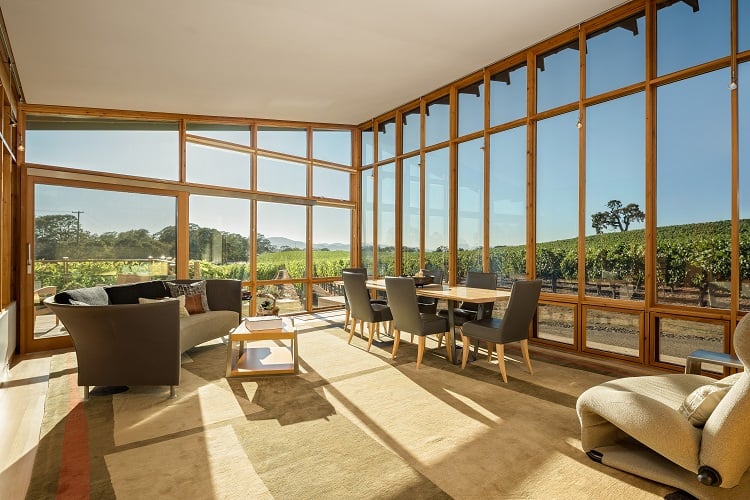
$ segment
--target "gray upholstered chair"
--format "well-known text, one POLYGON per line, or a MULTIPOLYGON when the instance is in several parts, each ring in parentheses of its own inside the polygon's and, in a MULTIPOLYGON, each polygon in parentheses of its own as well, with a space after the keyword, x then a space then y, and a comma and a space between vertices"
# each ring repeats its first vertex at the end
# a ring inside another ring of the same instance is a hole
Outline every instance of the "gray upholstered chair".
POLYGON ((588 389, 577 400, 577 411, 581 424, 581 446, 589 457, 596 462, 678 488, 698 498, 750 498, 750 375, 747 370, 750 359, 750 315, 745 315, 737 325, 734 336, 735 353, 744 366, 744 371, 721 381, 698 374, 669 374, 615 379, 588 389))
MULTIPOLYGON (((436 314, 437 312, 438 298, 418 296, 419 311, 423 313, 436 314)), ((433 284, 441 284, 443 280, 443 274, 442 270, 436 269, 433 270, 423 269, 421 271, 423 276, 428 276, 433 278, 432 281, 433 284)))
POLYGON ((345 291, 350 308, 351 323, 350 334, 347 342, 350 343, 356 329, 357 322, 359 322, 361 334, 364 336, 364 323, 368 323, 369 335, 367 350, 369 352, 373 341, 376 326, 383 322, 389 322, 393 319, 388 305, 377 303, 373 303, 370 299, 370 294, 366 287, 366 276, 357 272, 349 272, 343 271, 342 275, 344 283, 345 291))
MULTIPOLYGON (((348 299, 345 292, 344 296, 345 308, 345 313, 344 330, 346 330, 350 320, 350 308, 349 304, 348 299)), ((342 269, 342 277, 344 272, 349 272, 358 273, 364 275, 367 279, 367 269, 363 267, 358 267, 354 268, 346 268, 342 269)), ((372 299, 371 297, 370 302, 378 304, 387 304, 387 301, 382 299, 372 299)))
MULTIPOLYGON (((442 334, 449 331, 448 320, 435 314, 420 313, 418 305, 414 280, 408 277, 401 278, 393 277, 385 277, 386 293, 387 293, 393 317, 394 342, 392 356, 395 360, 399 346, 401 332, 407 332, 418 336, 418 350, 416 368, 420 368, 425 348, 425 336, 432 334, 442 334)), ((451 356, 450 347, 446 344, 449 360, 451 356)))
POLYGON ((542 284, 541 280, 525 280, 514 282, 509 302, 502 319, 490 318, 465 322, 462 327, 462 340, 465 347, 462 354, 462 368, 465 368, 467 362, 470 340, 476 339, 486 341, 488 345, 489 360, 496 345, 497 346, 498 364, 503 381, 507 383, 507 376, 504 358, 504 344, 518 341, 529 373, 533 374, 528 351, 528 342, 529 328, 536 312, 542 284))
MULTIPOLYGON (((473 272, 468 272, 465 285, 467 287, 486 289, 495 289, 497 286, 497 277, 496 273, 473 272)), ((455 326, 461 326, 467 321, 476 319, 479 304, 468 302, 462 302, 458 307, 454 308, 454 322, 455 326)), ((447 310, 439 310, 438 315, 445 317, 449 316, 447 310)), ((484 311, 484 315, 488 315, 492 311, 484 311)))

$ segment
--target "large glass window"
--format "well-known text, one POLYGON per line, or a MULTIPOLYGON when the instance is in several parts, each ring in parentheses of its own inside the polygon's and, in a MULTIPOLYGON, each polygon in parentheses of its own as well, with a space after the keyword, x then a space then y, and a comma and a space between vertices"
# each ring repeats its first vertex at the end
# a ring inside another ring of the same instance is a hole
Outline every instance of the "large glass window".
POLYGON ((167 180, 177 180, 179 175, 179 128, 177 122, 159 122, 118 119, 81 118, 29 115, 26 124, 26 163, 32 163, 167 180))
POLYGON ((419 163, 419 156, 403 159, 402 172, 403 177, 402 212, 402 264, 401 273, 407 275, 414 275, 419 269, 421 215, 420 194, 421 180, 420 182, 421 169, 419 163))
POLYGON ((746 1, 739 0, 738 3, 738 16, 739 20, 738 39, 738 51, 742 52, 743 51, 750 50, 750 4, 746 1))
POLYGON ((543 339, 570 345, 574 344, 575 335, 576 313, 576 306, 546 303, 539 303, 537 311, 537 337, 543 339))
POLYGON ((351 218, 352 210, 347 208, 330 207, 317 205, 313 207, 313 277, 340 277, 343 268, 350 267, 351 259, 351 218))
MULTIPOLYGON (((306 207, 302 205, 283 204, 270 202, 257 202, 257 228, 259 245, 256 269, 257 279, 261 280, 302 278, 306 276, 306 268, 307 226, 306 207)), ((290 288, 285 294, 285 298, 299 301, 300 297, 290 288)))
POLYGON ((536 203, 536 275, 544 281, 544 290, 558 293, 577 294, 577 273, 578 195, 578 130, 576 126, 577 116, 574 111, 537 122, 536 203))
POLYGON ((750 310, 750 63, 746 62, 738 66, 738 90, 739 128, 739 173, 740 177, 739 188, 740 247, 740 309, 747 311, 750 310))
POLYGON ((361 172, 361 261, 363 266, 367 268, 369 276, 373 274, 374 224, 374 169, 369 169, 361 172))
POLYGON ((307 157, 307 131, 303 128, 259 126, 257 134, 257 147, 264 150, 273 151, 305 158, 307 157))
POLYGON ((232 150, 217 148, 188 142, 186 146, 186 180, 191 183, 240 188, 249 189, 251 184, 251 158, 249 153, 244 153, 232 150))
POLYGON ((659 302, 698 307, 729 308, 731 256, 731 134, 730 91, 726 88, 730 77, 728 68, 716 71, 657 88, 657 218, 656 250, 657 264, 657 298, 659 302))
POLYGON ((425 120, 425 146, 437 144, 448 140, 450 136, 450 101, 449 96, 444 96, 428 103, 426 107, 425 120))
POLYGON ((484 138, 478 138, 458 145, 458 209, 457 228, 458 232, 457 275, 457 282, 463 282, 468 271, 482 271, 482 256, 484 228, 484 138))
MULTIPOLYGON (((717 352, 724 352, 724 337, 726 333, 726 327, 724 323, 666 317, 656 316, 655 321, 657 345, 656 361, 683 366, 685 365, 685 358, 696 349, 702 349, 717 352)), ((703 363, 701 369, 717 373, 722 373, 722 366, 703 363)))
POLYGON ((640 356, 640 348, 641 314, 637 312, 618 312, 587 307, 584 310, 585 336, 585 348, 609 352, 626 356, 635 357, 640 356))
POLYGON ((251 146, 251 131, 249 125, 235 125, 193 122, 188 122, 186 130, 188 134, 237 144, 247 146, 251 146))
POLYGON ((421 120, 420 115, 420 108, 417 107, 402 114, 402 152, 407 153, 419 149, 420 145, 420 124, 421 120))
POLYGON ((524 279, 526 275, 526 158, 527 154, 526 139, 526 126, 521 126, 503 132, 492 134, 490 140, 490 230, 489 238, 490 246, 490 271, 498 274, 500 287, 510 287, 515 280, 524 279))
POLYGON ((425 154, 425 214, 424 218, 425 230, 425 268, 442 270, 447 282, 448 278, 449 222, 449 188, 450 184, 449 163, 449 151, 447 147, 425 154))
POLYGON ((372 128, 369 128, 362 131, 361 136, 361 161, 362 165, 368 165, 374 163, 374 133, 372 128))
POLYGON ((645 100, 643 93, 638 93, 586 108, 586 217, 585 222, 586 294, 630 300, 644 300, 645 196, 645 100))
POLYGON ((395 120, 394 118, 378 123, 378 161, 386 160, 395 157, 395 148, 396 142, 395 133, 396 129, 395 120))
POLYGON ((484 127, 484 83, 480 81, 462 88, 458 90, 458 135, 461 136, 480 130, 484 127))
POLYGON ((348 130, 339 130, 313 129, 313 158, 316 159, 350 166, 352 159, 352 133, 348 130))
POLYGON ((349 200, 350 196, 350 183, 351 175, 349 172, 335 169, 318 166, 313 166, 313 196, 344 200, 349 200))
POLYGON ((643 81, 645 77, 645 16, 641 13, 618 22, 587 37, 586 44, 586 92, 588 96, 596 95, 635 83, 643 81))
POLYGON ((395 276, 395 234, 396 212, 396 172, 394 163, 389 163, 378 168, 377 233, 376 239, 378 247, 377 257, 378 261, 378 276, 395 276))
POLYGON ((272 158, 258 156, 257 161, 257 189, 262 191, 300 196, 306 196, 307 192, 307 168, 304 164, 272 158))
POLYGON ((497 72, 490 77, 490 127, 525 117, 527 113, 527 68, 525 64, 497 72))
POLYGON ((662 75, 710 61, 721 57, 728 56, 730 52, 730 0, 713 0, 700 2, 696 1, 668 1, 657 5, 657 74, 662 75))
POLYGON ((191 195, 189 211, 190 217, 189 235, 190 239, 189 253, 191 277, 197 277, 196 266, 200 266, 200 278, 229 278, 243 280, 249 280, 251 276, 249 271, 251 263, 249 257, 250 219, 251 201, 244 199, 191 195))
POLYGON ((537 111, 540 112, 579 100, 579 70, 580 66, 578 46, 579 41, 575 40, 554 50, 538 56, 536 61, 537 67, 537 111))
POLYGON ((175 276, 176 234, 176 199, 171 197, 42 184, 36 184, 34 191, 34 250, 33 279, 35 311, 34 339, 68 334, 41 301, 46 297, 68 289, 163 279, 175 276))

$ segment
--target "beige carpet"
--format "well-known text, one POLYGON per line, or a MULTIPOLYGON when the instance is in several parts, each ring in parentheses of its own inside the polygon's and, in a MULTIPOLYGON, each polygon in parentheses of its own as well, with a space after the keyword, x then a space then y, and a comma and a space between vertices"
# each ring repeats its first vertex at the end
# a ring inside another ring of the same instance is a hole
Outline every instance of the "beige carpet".
POLYGON ((300 321, 300 376, 224 379, 226 347, 219 341, 193 349, 184 356, 182 379, 176 399, 168 400, 168 387, 133 387, 121 394, 94 396, 84 404, 76 380, 74 353, 54 356, 41 438, 28 498, 275 498, 279 499, 422 498, 524 498, 541 499, 662 498, 674 490, 591 462, 581 450, 575 400, 582 391, 611 377, 602 373, 559 364, 549 357, 531 357, 536 373, 531 377, 521 363, 508 361, 509 384, 501 383, 496 362, 477 361, 463 371, 447 362, 431 343, 421 370, 415 369, 416 347, 403 341, 397 361, 390 360, 390 343, 375 344, 370 353, 365 352, 366 342, 357 336, 349 346, 339 322, 300 321))

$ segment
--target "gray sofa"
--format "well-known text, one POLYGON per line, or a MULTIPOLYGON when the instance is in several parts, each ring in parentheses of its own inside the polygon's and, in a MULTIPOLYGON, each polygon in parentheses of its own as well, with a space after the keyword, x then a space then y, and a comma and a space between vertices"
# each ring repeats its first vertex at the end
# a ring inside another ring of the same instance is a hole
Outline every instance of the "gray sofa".
MULTIPOLYGON (((63 291, 45 300, 45 304, 58 316, 73 340, 78 363, 78 385, 84 386, 84 398, 88 398, 89 386, 170 385, 170 395, 174 397, 174 386, 179 385, 181 353, 199 344, 225 335, 241 321, 241 282, 237 280, 205 280, 209 311, 184 317, 180 315, 180 305, 176 300, 141 304, 139 298, 154 299, 171 296, 165 281, 155 281, 63 291)), ((174 280, 173 283, 193 283, 198 280, 174 280)))

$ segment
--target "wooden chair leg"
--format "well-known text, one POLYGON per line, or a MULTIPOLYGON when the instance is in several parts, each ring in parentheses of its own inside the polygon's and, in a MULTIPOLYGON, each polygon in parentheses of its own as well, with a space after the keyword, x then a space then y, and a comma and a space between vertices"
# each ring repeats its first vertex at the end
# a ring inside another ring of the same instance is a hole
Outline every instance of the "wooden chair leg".
POLYGON ((418 351, 417 356, 416 367, 418 370, 420 366, 423 358, 425 347, 425 337, 424 335, 420 335, 418 341, 418 351))
POLYGON ((412 343, 413 345, 414 341, 414 334, 411 334, 410 337, 410 343, 412 343))
POLYGON ((376 328, 376 334, 378 342, 381 342, 380 329, 381 324, 382 323, 378 322, 376 324, 375 322, 376 328))
POLYGON ((533 372, 530 360, 528 348, 528 341, 529 340, 525 339, 520 341, 521 351, 528 370, 531 375, 533 372))
POLYGON ((439 350, 442 345, 444 335, 443 333, 439 333, 438 336, 437 341, 438 339, 438 345, 437 347, 439 350))
POLYGON ((397 354, 400 342, 400 336, 401 332, 398 330, 394 330, 393 333, 394 338, 394 342, 392 350, 392 359, 395 359, 397 354))
POLYGON ((507 378, 506 367, 504 357, 504 344, 497 344, 497 352, 499 368, 503 381, 507 384, 507 378))
POLYGON ((469 350, 468 346, 470 345, 470 339, 461 332, 461 337, 463 345, 462 354, 462 362, 461 366, 463 370, 466 367, 468 359, 469 350))
MULTIPOLYGON (((368 323, 369 334, 369 338, 367 348, 367 352, 369 352, 374 339, 375 327, 374 329, 375 324, 373 323, 368 323)), ((364 326, 362 330, 364 333, 364 326)))
POLYGON ((350 344, 353 337, 355 333, 357 320, 356 319, 352 317, 351 320, 351 324, 349 328, 349 331, 348 344, 350 344))
POLYGON ((488 348, 487 346, 488 352, 488 362, 491 362, 493 353, 495 348, 495 344, 490 342, 488 342, 488 348))

